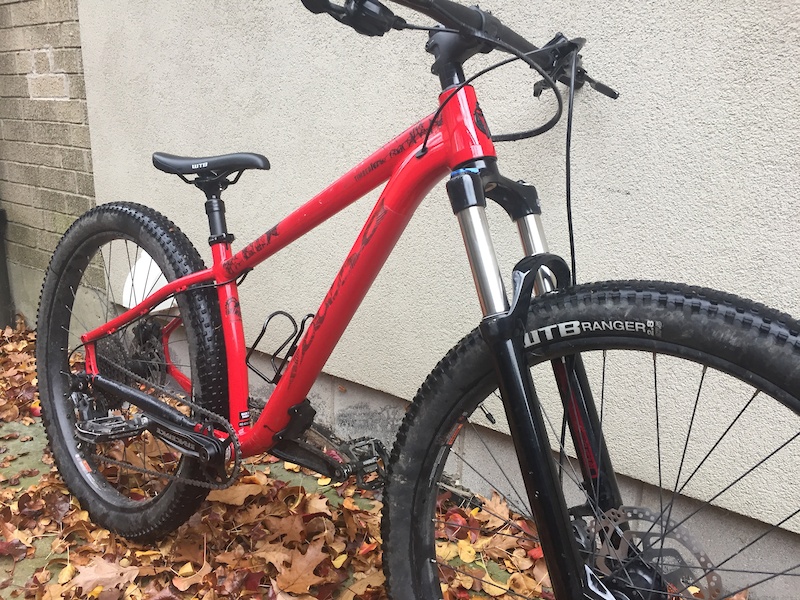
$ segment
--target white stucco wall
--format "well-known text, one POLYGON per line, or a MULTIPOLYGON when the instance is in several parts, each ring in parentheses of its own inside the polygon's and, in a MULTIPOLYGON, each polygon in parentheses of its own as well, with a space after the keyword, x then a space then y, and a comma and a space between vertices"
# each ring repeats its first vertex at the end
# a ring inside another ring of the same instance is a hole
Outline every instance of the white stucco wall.
MULTIPOLYGON (((579 279, 648 278, 680 280, 730 290, 800 315, 798 213, 800 116, 800 3, 793 1, 615 2, 493 0, 482 5, 537 43, 545 43, 555 31, 589 38, 583 53, 588 71, 622 93, 616 102, 588 90, 578 92, 573 149, 573 184, 579 279)), ((202 193, 151 167, 152 151, 199 155, 239 151, 262 152, 272 161, 271 172, 248 172, 226 195, 229 226, 241 244, 255 238, 371 151, 435 108, 439 82, 429 72, 431 57, 423 51, 426 33, 393 33, 383 38, 365 38, 323 16, 310 15, 299 2, 227 1, 80 0, 80 18, 98 203, 119 199, 146 202, 174 219, 208 258, 202 193)), ((441 185, 424 203, 326 368, 329 373, 409 399, 434 363, 480 316, 455 221, 441 185)), ((252 341, 267 313, 281 308, 298 315, 315 311, 372 205, 368 200, 350 208, 249 276, 242 292, 247 334, 252 341)), ((502 173, 537 184, 553 250, 566 255, 562 126, 536 140, 499 146, 502 173)), ((532 101, 533 73, 517 65, 477 82, 481 103, 494 132, 528 128, 550 117, 551 100, 532 101)), ((506 273, 521 254, 516 234, 499 208, 492 216, 506 273)), ((479 57, 466 70, 488 64, 489 57, 479 57)))

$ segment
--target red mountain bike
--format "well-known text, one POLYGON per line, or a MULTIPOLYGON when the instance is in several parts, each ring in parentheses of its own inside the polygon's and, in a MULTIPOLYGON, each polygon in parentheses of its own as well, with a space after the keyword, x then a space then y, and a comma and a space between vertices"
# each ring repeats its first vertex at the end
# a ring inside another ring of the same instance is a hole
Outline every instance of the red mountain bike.
POLYGON ((371 36, 410 27, 430 30, 427 45, 442 87, 437 111, 413 125, 244 248, 234 253, 221 193, 249 169, 269 169, 267 158, 251 152, 193 159, 154 153, 153 165, 196 186, 205 193, 213 263, 208 269, 187 237, 163 215, 138 204, 109 203, 89 211, 70 227, 54 254, 42 290, 37 357, 45 425, 62 478, 96 522, 131 539, 154 540, 177 528, 197 509, 209 490, 232 484, 242 459, 268 451, 341 481, 354 475, 365 486, 385 485, 383 538, 388 584, 394 598, 543 597, 616 600, 719 599, 749 588, 759 598, 792 598, 799 580, 800 322, 730 294, 660 282, 608 282, 570 287, 570 268, 546 248, 535 187, 500 175, 493 142, 530 137, 552 128, 563 112, 558 80, 573 90, 585 83, 613 98, 617 93, 588 76, 578 55, 584 41, 558 35, 539 50, 485 11, 444 0, 398 1, 442 23, 437 29, 411 26, 375 0, 348 0, 343 8, 322 0, 304 0, 305 6, 371 36), (343 441, 314 422, 308 392, 424 195, 444 176, 472 272, 484 320, 443 358, 421 387, 409 409, 389 458, 378 440, 343 441), (382 183, 383 191, 317 312, 297 325, 273 364, 275 389, 256 419, 248 402, 248 363, 237 289, 250 270, 382 183), (559 102, 557 114, 544 126, 518 134, 493 137, 462 65, 475 55, 495 48, 529 64, 543 79, 534 90, 553 89, 559 102), (517 226, 525 255, 513 271, 513 294, 507 296, 486 222, 487 199, 499 204, 517 226), (468 540, 477 553, 460 553, 458 541, 468 540), (540 547, 550 576, 542 577, 540 547))

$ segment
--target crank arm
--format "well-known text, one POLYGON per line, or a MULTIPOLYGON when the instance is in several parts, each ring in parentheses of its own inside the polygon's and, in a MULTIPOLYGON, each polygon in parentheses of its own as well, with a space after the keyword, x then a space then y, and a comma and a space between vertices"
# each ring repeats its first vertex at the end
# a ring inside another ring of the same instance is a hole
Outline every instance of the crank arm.
POLYGON ((358 486, 364 489, 377 489, 386 480, 385 466, 388 462, 388 456, 380 440, 366 438, 352 441, 343 441, 322 425, 312 425, 304 433, 304 439, 285 437, 269 451, 275 456, 303 466, 339 482, 344 481, 351 476, 356 476, 358 486), (365 481, 366 477, 375 472, 379 476, 373 480, 365 481), (337 454, 341 460, 334 458, 337 454))
POLYGON ((302 440, 284 439, 271 449, 270 453, 281 459, 303 466, 331 479, 336 482, 346 481, 350 473, 346 468, 346 463, 340 463, 315 446, 302 440))
POLYGON ((221 464, 225 456, 225 443, 216 438, 202 433, 186 430, 172 424, 161 422, 158 417, 154 417, 149 420, 147 428, 155 437, 184 454, 197 459, 204 464, 221 464))
POLYGON ((121 399, 135 406, 143 412, 147 420, 146 427, 151 433, 165 443, 187 455, 199 459, 201 462, 223 464, 227 444, 213 436, 203 433, 204 428, 203 424, 187 417, 174 408, 134 388, 110 379, 98 374, 92 377, 92 384, 102 391, 121 399))

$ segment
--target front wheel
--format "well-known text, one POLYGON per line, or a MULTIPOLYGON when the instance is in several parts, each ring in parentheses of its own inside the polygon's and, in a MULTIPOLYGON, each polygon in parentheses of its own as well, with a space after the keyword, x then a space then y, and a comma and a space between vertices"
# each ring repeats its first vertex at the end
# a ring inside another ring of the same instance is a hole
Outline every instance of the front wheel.
MULTIPOLYGON (((526 351, 572 521, 574 538, 582 558, 617 600, 727 599, 795 599, 800 576, 800 322, 729 294, 659 282, 611 282, 578 287, 533 300, 527 320, 526 351), (620 506, 603 506, 583 478, 594 467, 579 464, 552 366, 570 358, 580 353, 622 499, 620 506)), ((383 538, 390 591, 394 598, 553 598, 546 566, 522 481, 487 347, 476 330, 450 351, 425 381, 406 416, 391 456, 386 494, 383 538)))

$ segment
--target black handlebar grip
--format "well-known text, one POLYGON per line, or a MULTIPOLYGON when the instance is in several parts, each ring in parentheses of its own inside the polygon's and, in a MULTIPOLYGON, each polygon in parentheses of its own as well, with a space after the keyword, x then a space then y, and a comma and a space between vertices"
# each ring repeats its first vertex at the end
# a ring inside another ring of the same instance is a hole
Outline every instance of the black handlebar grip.
POLYGON ((306 9, 315 14, 320 14, 326 12, 328 12, 330 8, 330 4, 329 0, 302 0, 302 3, 306 9))

